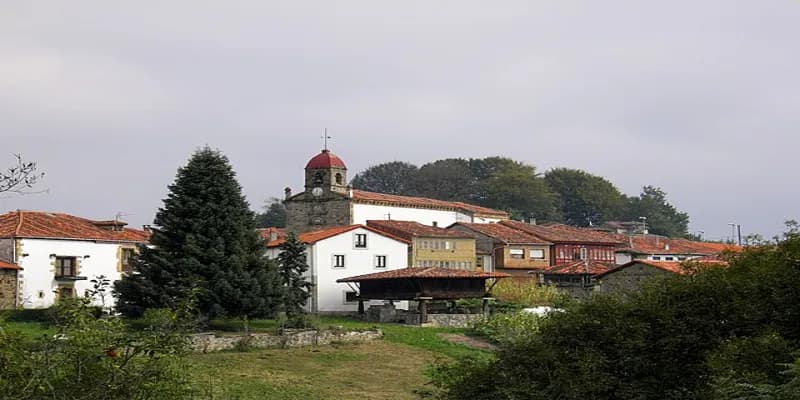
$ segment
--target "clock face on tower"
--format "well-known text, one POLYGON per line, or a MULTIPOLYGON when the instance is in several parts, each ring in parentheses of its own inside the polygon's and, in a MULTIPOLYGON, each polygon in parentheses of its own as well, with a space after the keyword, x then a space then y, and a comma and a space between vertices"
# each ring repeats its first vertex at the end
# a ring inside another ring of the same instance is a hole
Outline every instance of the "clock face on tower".
POLYGON ((314 187, 311 192, 314 197, 320 197, 323 193, 323 189, 320 187, 314 187))

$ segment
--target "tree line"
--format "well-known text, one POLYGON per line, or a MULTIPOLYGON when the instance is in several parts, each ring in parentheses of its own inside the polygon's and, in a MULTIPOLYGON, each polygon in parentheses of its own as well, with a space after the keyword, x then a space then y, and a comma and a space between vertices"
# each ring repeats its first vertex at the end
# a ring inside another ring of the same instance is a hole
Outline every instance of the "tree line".
MULTIPOLYGON (((426 197, 443 200, 464 202, 507 211, 516 219, 535 219, 542 222, 559 222, 581 227, 597 225, 614 220, 639 221, 639 217, 645 217, 650 232, 673 237, 688 237, 689 216, 668 202, 666 192, 655 186, 644 186, 640 194, 635 196, 626 196, 612 183, 606 179, 578 169, 558 168, 541 173, 534 166, 503 157, 488 157, 480 159, 453 158, 434 161, 419 167, 408 162, 396 161, 375 165, 357 174, 352 181, 353 188, 382 193, 426 197)), ((280 206, 272 202, 268 211, 273 215, 280 206)))

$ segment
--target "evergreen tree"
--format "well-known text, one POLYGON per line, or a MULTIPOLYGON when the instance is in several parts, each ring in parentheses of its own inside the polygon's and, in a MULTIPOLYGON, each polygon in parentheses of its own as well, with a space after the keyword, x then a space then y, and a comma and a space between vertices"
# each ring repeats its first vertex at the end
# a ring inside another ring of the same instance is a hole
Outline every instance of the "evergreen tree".
POLYGON ((279 269, 280 281, 283 287, 283 303, 287 315, 290 319, 303 313, 303 307, 310 296, 310 291, 313 285, 305 278, 305 273, 309 268, 307 262, 305 250, 306 246, 296 238, 294 234, 290 233, 285 241, 280 247, 281 251, 277 258, 279 269))
POLYGON ((254 215, 244 197, 227 158, 218 151, 205 147, 194 153, 185 166, 179 169, 174 183, 169 186, 169 193, 156 216, 150 243, 153 247, 143 247, 132 265, 134 272, 125 276, 115 284, 119 311, 130 316, 140 315, 146 308, 172 307, 190 291, 197 292, 198 310, 211 317, 222 316, 252 317, 270 315, 279 300, 279 291, 275 266, 264 257, 264 245, 256 229, 254 215))
POLYGON ((287 214, 285 206, 281 200, 273 197, 266 201, 263 208, 264 212, 256 215, 257 226, 260 228, 267 228, 271 227, 282 228, 286 227, 287 214))

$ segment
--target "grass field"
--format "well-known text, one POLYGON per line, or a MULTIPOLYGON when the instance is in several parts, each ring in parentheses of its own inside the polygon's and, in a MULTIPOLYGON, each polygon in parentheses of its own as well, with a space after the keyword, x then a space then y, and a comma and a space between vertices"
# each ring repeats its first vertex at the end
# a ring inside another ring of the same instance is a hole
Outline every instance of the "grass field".
MULTIPOLYGON (((491 356, 487 352, 447 341, 439 335, 446 333, 464 333, 458 329, 409 327, 397 324, 375 324, 347 318, 322 317, 314 322, 321 328, 365 329, 377 326, 385 333, 385 340, 359 344, 340 344, 292 349, 260 349, 244 352, 228 351, 190 356, 196 386, 202 393, 203 399, 381 399, 415 399, 414 390, 424 388, 427 381, 423 371, 429 364, 437 359, 468 355, 491 356)), ((43 334, 53 334, 38 323, 13 323, 3 322, 4 330, 17 331, 32 339, 43 334)), ((254 331, 272 331, 278 326, 274 321, 260 320, 251 322, 254 331)), ((236 321, 216 321, 228 332, 238 330, 236 321)))

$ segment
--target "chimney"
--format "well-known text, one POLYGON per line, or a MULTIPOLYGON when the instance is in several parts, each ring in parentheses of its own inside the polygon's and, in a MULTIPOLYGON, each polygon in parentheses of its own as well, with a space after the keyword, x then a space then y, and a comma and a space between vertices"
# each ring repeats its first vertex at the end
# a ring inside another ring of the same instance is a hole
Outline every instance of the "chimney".
POLYGON ((270 231, 269 237, 269 241, 272 242, 277 240, 278 238, 278 233, 275 231, 270 231))
POLYGON ((353 198, 353 187, 350 183, 346 188, 348 197, 351 198, 353 198))
POLYGON ((286 187, 284 190, 285 194, 285 198, 288 199, 291 197, 292 193, 292 191, 290 187, 286 187))
POLYGON ((665 250, 668 250, 666 251, 670 250, 670 246, 669 243, 665 243, 665 250))
POLYGON ((529 218, 528 224, 529 223, 531 225, 537 225, 537 221, 536 218, 529 218))

